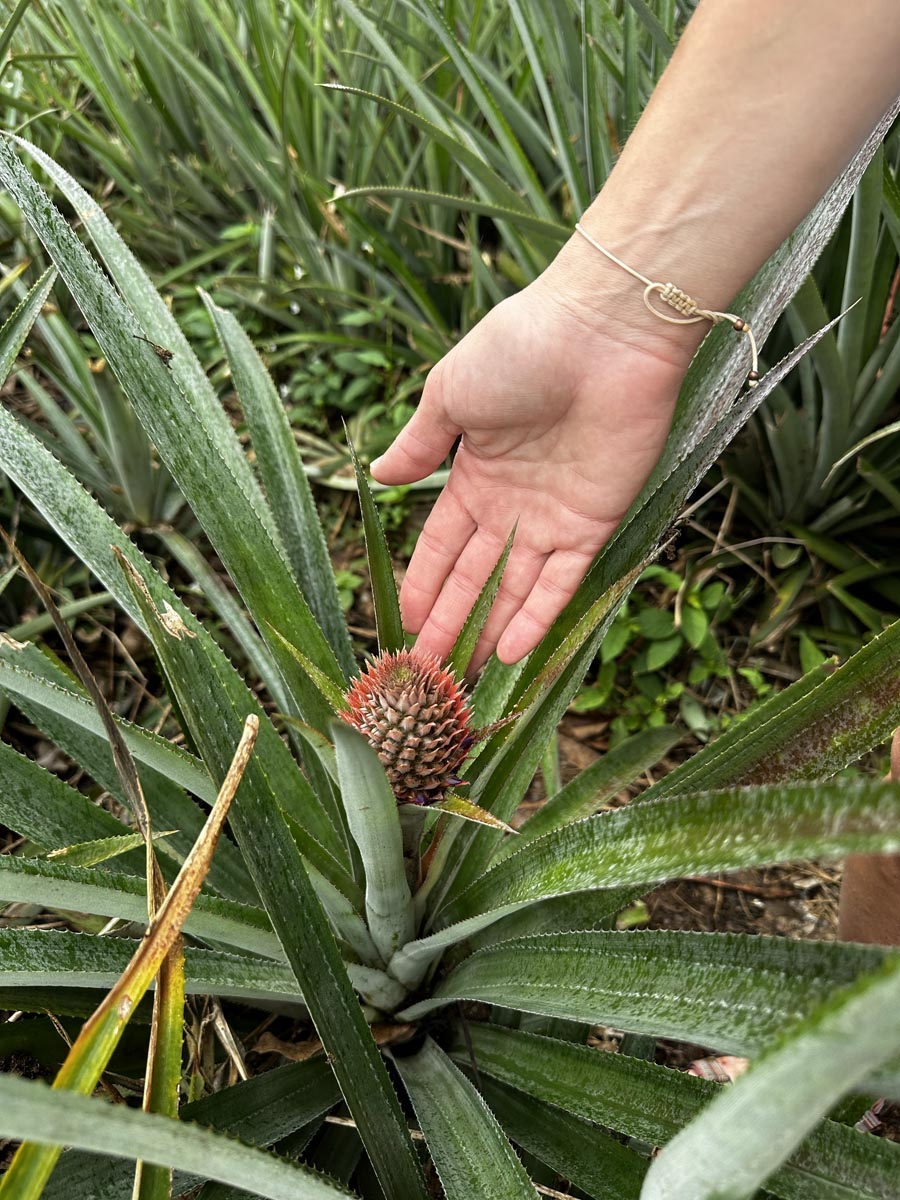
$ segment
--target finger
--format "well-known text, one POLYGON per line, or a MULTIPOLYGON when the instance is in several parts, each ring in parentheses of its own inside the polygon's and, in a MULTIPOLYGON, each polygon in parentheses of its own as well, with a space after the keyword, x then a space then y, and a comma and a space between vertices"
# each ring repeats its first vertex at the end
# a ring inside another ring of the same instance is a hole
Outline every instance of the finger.
MULTIPOLYGON (((464 548, 447 578, 430 614, 420 633, 416 646, 443 659, 450 652, 461 629, 503 549, 503 544, 497 536, 487 530, 479 529, 464 548)), ((535 579, 539 571, 539 565, 534 573, 535 579)))
POLYGON ((424 478, 437 469, 448 455, 456 439, 463 431, 446 418, 441 401, 438 367, 429 376, 421 401, 410 420, 385 453, 371 463, 371 473, 378 482, 385 484, 400 484, 413 482, 424 478))
POLYGON ((523 544, 514 544, 497 595, 466 673, 472 675, 476 673, 493 652, 502 634, 532 591, 548 559, 548 554, 523 544))
POLYGON ((460 553, 476 530, 476 523, 448 487, 441 493, 419 536, 402 585, 399 598, 404 627, 408 632, 418 633, 432 610, 446 578, 454 566, 460 553))
POLYGON ((499 639, 497 645, 497 656, 505 663, 516 663, 536 646, 559 614, 572 597, 586 574, 594 557, 594 552, 562 550, 553 553, 548 559, 534 587, 499 639))

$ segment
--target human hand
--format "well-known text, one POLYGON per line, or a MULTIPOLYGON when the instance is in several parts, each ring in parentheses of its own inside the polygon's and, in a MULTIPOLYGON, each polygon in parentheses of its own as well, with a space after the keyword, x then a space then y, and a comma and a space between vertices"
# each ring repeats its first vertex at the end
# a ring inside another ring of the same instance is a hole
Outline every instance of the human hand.
POLYGON ((549 271, 527 289, 494 308, 430 373, 417 412, 386 453, 372 465, 372 476, 386 485, 418 481, 437 468, 462 434, 447 483, 421 533, 399 596, 406 629, 418 634, 417 647, 445 658, 515 524, 517 530, 502 584, 470 666, 474 673, 495 648, 503 662, 516 662, 535 646, 574 593, 596 554, 614 531, 659 458, 667 435, 678 391, 695 343, 662 331, 636 329, 614 314, 602 321, 580 309, 549 271))

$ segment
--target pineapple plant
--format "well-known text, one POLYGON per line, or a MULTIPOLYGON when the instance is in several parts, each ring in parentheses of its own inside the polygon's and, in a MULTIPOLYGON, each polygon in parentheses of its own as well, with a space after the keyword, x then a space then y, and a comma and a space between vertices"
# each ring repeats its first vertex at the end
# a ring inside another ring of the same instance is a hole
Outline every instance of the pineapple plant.
MULTIPOLYGON (((37 643, 0 637, 0 687, 11 703, 121 804, 122 820, 1 742, 0 822, 20 835, 27 852, 0 855, 0 897, 68 916, 76 929, 0 928, 0 1003, 21 1017, 0 1027, 3 1056, 35 1057, 54 1084, 0 1075, 0 1136, 22 1141, 0 1181, 0 1198, 251 1195, 296 1200, 352 1195, 400 1200, 554 1196, 663 1200, 772 1195, 790 1200, 898 1195, 900 1147, 856 1131, 854 1111, 870 1095, 900 1096, 900 955, 878 947, 731 935, 619 931, 616 915, 659 881, 799 858, 900 850, 900 794, 890 783, 836 776, 900 724, 899 622, 838 668, 824 663, 746 716, 623 809, 600 811, 605 801, 658 762, 673 740, 668 729, 636 734, 560 789, 514 833, 508 826, 613 616, 706 469, 806 347, 771 369, 751 395, 738 395, 743 366, 732 343, 712 336, 690 371, 670 453, 570 605, 526 663, 509 668, 492 659, 468 695, 460 685, 503 573, 502 555, 445 664, 419 659, 405 644, 386 540, 362 466, 355 464, 376 612, 379 656, 362 671, 355 660, 309 487, 276 390, 238 321, 204 297, 246 419, 255 459, 246 457, 214 390, 165 304, 91 197, 43 152, 12 138, 68 200, 106 269, 84 247, 7 139, 0 147, 0 178, 54 261, 0 330, 0 365, 6 378, 58 276, 74 297, 143 427, 239 591, 227 619, 271 702, 269 706, 131 539, 28 426, 0 409, 0 465, 151 641, 186 744, 112 714, 70 645, 70 665, 37 643), (652 1048, 660 1037, 752 1058, 751 1070, 728 1089, 655 1063, 652 1048), (309 1019, 316 1038, 301 1048, 276 1039, 260 1074, 249 1073, 222 1005, 245 1036, 276 1019, 309 1019), (237 1079, 230 1082, 197 1052, 197 1002, 184 997, 208 1000, 237 1079), (587 1044, 597 1024, 622 1034, 617 1053, 587 1044)), ((757 329, 768 329, 829 234, 883 133, 881 129, 741 302, 757 329)))

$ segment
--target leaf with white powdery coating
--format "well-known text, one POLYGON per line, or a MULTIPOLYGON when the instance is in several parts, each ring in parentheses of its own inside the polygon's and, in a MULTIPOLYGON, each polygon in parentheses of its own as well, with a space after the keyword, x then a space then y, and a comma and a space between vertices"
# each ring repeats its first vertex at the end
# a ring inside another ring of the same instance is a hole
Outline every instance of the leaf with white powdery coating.
POLYGON ((332 728, 342 798, 350 831, 359 849, 365 873, 365 900, 368 928, 384 963, 388 963, 396 950, 412 938, 414 931, 412 901, 404 864, 402 836, 397 802, 377 754, 364 737, 343 721, 335 721, 332 728))
MULTIPOLYGON (((494 1025, 470 1024, 467 1038, 458 1037, 451 1050, 452 1057, 465 1066, 473 1053, 480 1073, 591 1122, 617 1130, 653 1146, 664 1145, 722 1093, 719 1085, 646 1061, 494 1025)), ((787 1200, 893 1200, 900 1163, 900 1146, 825 1120, 766 1183, 767 1190, 787 1200)))
MULTIPOLYGON (((5 900, 107 917, 117 917, 136 922, 146 922, 146 885, 141 876, 119 874, 96 868, 74 867, 53 862, 2 855, 0 859, 0 892, 5 900)), ((284 954, 264 912, 252 906, 202 894, 196 900, 185 926, 185 931, 201 939, 233 946, 276 959, 283 959, 284 954)))
POLYGON ((739 789, 642 802, 567 826, 528 844, 486 873, 439 915, 440 931, 407 946, 394 959, 392 970, 400 978, 415 977, 417 964, 431 962, 438 952, 521 907, 552 896, 596 889, 640 888, 666 879, 810 857, 840 857, 849 852, 892 852, 900 847, 900 787, 862 779, 770 788, 739 789))
POLYGON ((839 1099, 863 1079, 900 1046, 900 955, 894 954, 870 974, 823 1002, 809 1017, 787 1033, 780 1044, 763 1057, 666 1148, 647 1174, 643 1200, 746 1200, 839 1099))
MULTIPOLYGON (((123 973, 136 947, 135 940, 120 937, 110 938, 59 930, 0 929, 0 968, 4 987, 40 988, 53 987, 59 989, 84 988, 109 990, 123 973)), ((290 968, 283 962, 187 946, 185 951, 186 993, 302 1005, 303 1001, 290 968)))
POLYGON ((470 955, 437 985, 433 997, 406 1008, 399 1016, 410 1021, 454 1000, 480 1001, 538 1014, 702 1044, 731 1054, 756 1055, 788 1024, 811 1010, 835 988, 851 982, 883 962, 886 952, 878 947, 798 941, 782 938, 653 930, 628 932, 606 931, 557 933, 503 942, 470 955))

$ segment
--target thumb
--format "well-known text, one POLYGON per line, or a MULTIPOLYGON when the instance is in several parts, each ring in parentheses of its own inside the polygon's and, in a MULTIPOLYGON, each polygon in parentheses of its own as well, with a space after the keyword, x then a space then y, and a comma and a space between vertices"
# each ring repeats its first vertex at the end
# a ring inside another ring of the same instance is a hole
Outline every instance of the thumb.
POLYGON ((378 482, 391 485, 409 483, 422 479, 438 468, 449 453, 455 440, 463 430, 447 419, 434 387, 426 386, 421 402, 410 420, 385 453, 371 463, 371 473, 378 482))

